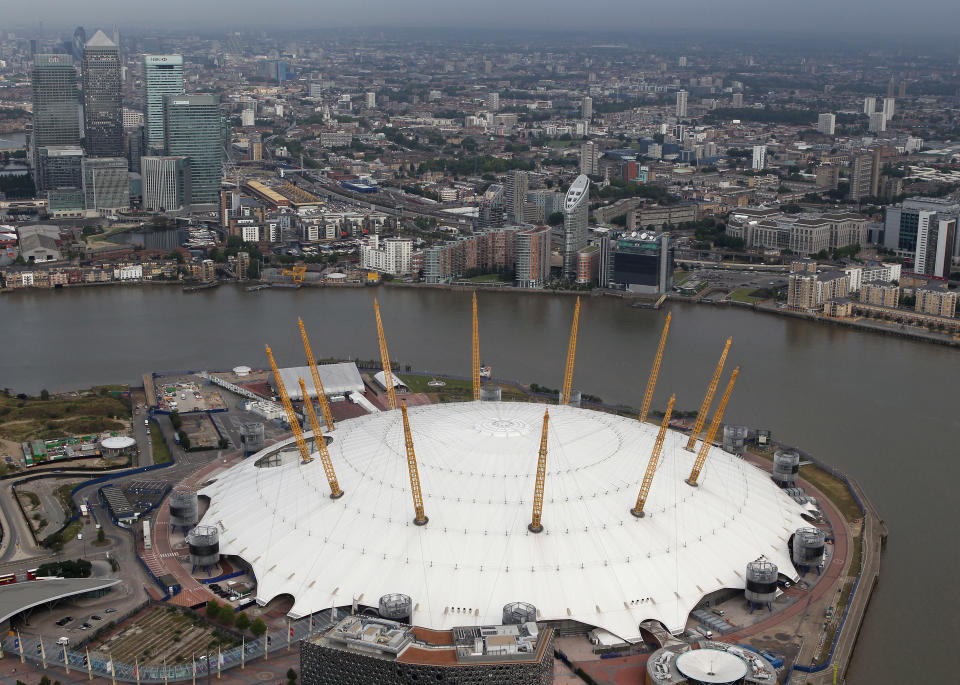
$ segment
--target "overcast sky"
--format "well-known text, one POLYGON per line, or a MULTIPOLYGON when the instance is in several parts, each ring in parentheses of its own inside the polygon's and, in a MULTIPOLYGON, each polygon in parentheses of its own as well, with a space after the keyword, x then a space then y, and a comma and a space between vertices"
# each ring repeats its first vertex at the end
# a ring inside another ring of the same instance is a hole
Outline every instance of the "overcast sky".
POLYGON ((30 25, 42 20, 51 31, 76 25, 136 27, 139 34, 153 25, 159 29, 270 28, 304 29, 343 26, 409 27, 418 26, 530 29, 590 29, 591 33, 636 31, 641 34, 680 30, 746 33, 764 31, 797 35, 807 30, 835 33, 903 35, 907 39, 926 35, 956 35, 960 19, 960 0, 945 0, 709 0, 470 0, 336 0, 193 0, 162 0, 156 3, 125 0, 41 0, 37 3, 0 0, 4 25, 30 25))

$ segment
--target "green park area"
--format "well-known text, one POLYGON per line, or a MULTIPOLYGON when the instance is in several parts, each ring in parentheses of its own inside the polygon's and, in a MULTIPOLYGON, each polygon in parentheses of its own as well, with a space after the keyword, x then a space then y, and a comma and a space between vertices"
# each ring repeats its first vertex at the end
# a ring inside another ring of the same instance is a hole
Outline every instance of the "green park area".
POLYGON ((43 390, 38 398, 21 395, 14 395, 9 391, 0 392, 0 437, 15 442, 50 439, 120 430, 126 427, 125 419, 130 415, 129 399, 120 395, 122 391, 107 387, 93 389, 67 397, 53 396, 43 390))

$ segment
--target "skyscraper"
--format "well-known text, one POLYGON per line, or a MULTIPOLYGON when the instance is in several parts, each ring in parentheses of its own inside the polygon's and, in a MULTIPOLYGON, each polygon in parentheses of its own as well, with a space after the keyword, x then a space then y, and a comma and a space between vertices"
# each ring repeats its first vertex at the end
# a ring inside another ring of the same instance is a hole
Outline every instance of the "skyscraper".
POLYGON ((876 104, 876 98, 871 96, 864 99, 864 106, 863 110, 864 114, 870 116, 875 112, 876 104))
POLYGON ((564 200, 563 247, 562 277, 573 281, 577 276, 577 252, 587 245, 589 216, 589 190, 590 182, 588 177, 582 174, 574 180, 567 192, 564 200))
POLYGON ((817 131, 826 135, 835 135, 835 124, 836 118, 834 114, 830 113, 821 113, 818 117, 817 131))
POLYGON ((510 172, 508 176, 505 190, 504 201, 506 220, 510 223, 524 223, 523 209, 529 187, 529 178, 525 171, 514 170, 510 172))
POLYGON ((188 158, 181 156, 169 157, 147 156, 141 158, 141 172, 143 187, 143 198, 142 205, 145 210, 164 211, 172 211, 181 209, 188 203, 191 192, 190 171, 188 158))
POLYGON ((184 93, 183 78, 183 60, 181 55, 144 55, 144 80, 145 86, 144 121, 147 146, 158 151, 164 146, 163 109, 165 96, 184 93))
POLYGON ((102 157, 96 158, 86 157, 82 162, 83 188, 85 199, 85 207, 88 214, 105 214, 130 207, 128 162, 125 157, 102 157))
POLYGON ((894 114, 895 106, 895 97, 885 97, 882 102, 882 111, 885 119, 888 123, 891 120, 894 114))
POLYGON ((62 54, 41 54, 36 56, 32 72, 33 126, 31 138, 35 179, 39 190, 44 190, 39 157, 40 148, 52 145, 78 145, 80 141, 77 80, 71 56, 62 54))
POLYGON ((222 159, 223 131, 221 127, 220 98, 215 95, 167 95, 164 100, 164 117, 165 149, 168 156, 189 156, 191 187, 190 205, 217 205, 222 177, 222 159))
POLYGON ((687 116, 687 102, 688 92, 684 90, 678 90, 676 96, 676 116, 679 118, 683 118, 687 116))
POLYGON ((84 29, 82 26, 78 26, 74 31, 72 43, 72 57, 79 63, 83 57, 83 50, 86 43, 86 34, 84 29))
POLYGON ((766 168, 766 145, 755 145, 752 149, 752 170, 762 170, 766 168))
POLYGON ((118 157, 123 155, 122 97, 121 92, 121 67, 117 45, 99 29, 85 45, 82 65, 85 132, 85 146, 88 156, 118 157))
MULTIPOLYGON (((853 157, 852 171, 849 190, 848 199, 852 201, 860 201, 868 197, 876 197, 878 189, 880 164, 880 147, 871 151, 858 154, 853 157)), ((879 116, 883 113, 875 113, 879 116)))

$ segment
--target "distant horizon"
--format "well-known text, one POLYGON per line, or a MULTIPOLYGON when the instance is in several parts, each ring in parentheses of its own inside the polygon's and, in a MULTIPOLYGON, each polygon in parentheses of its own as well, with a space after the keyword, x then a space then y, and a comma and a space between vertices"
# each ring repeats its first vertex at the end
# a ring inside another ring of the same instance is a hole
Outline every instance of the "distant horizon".
POLYGON ((541 4, 514 0, 490 0, 480 8, 430 0, 400 5, 382 0, 371 0, 351 5, 288 0, 277 13, 264 13, 262 3, 245 0, 231 1, 229 18, 223 15, 221 4, 206 0, 168 0, 161 5, 135 6, 119 0, 89 0, 81 6, 71 0, 46 0, 41 16, 35 7, 20 5, 4 9, 7 30, 35 30, 42 21, 47 31, 71 31, 79 24, 85 27, 118 25, 122 31, 141 33, 172 31, 189 33, 228 32, 302 32, 318 30, 499 32, 547 34, 579 33, 584 36, 660 36, 673 35, 719 39, 740 36, 753 37, 759 42, 785 36, 817 42, 827 36, 859 44, 872 37, 894 37, 911 42, 941 36, 954 36, 960 20, 960 3, 937 0, 916 0, 908 4, 884 0, 849 0, 845 3, 817 0, 798 5, 757 0, 728 0, 723 4, 708 0, 692 0, 681 7, 658 0, 595 0, 585 12, 583 3, 558 0, 546 12, 541 4))

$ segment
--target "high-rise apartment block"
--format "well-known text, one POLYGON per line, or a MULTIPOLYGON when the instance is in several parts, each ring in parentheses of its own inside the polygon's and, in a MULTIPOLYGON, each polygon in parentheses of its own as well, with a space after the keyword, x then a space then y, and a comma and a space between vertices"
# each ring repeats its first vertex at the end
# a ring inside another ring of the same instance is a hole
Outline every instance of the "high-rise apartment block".
POLYGON ((887 97, 883 99, 882 106, 882 112, 884 116, 885 121, 887 122, 891 121, 894 115, 895 105, 895 98, 891 97, 887 97))
POLYGON ((518 170, 513 170, 508 175, 505 190, 504 201, 506 220, 511 223, 515 223, 519 224, 524 223, 524 205, 529 187, 529 178, 527 172, 518 170))
POLYGON ((365 107, 368 109, 376 109, 376 93, 372 91, 365 93, 365 107))
POLYGON ((580 173, 587 175, 599 175, 599 146, 594 141, 589 141, 581 144, 581 150, 580 173))
POLYGON ((875 148, 870 152, 866 152, 855 155, 852 161, 852 171, 848 196, 851 201, 860 201, 869 197, 875 197, 878 191, 880 164, 880 148, 875 148))
POLYGON ((876 109, 876 98, 871 96, 864 99, 863 113, 869 116, 875 113, 876 109))
POLYGON ((82 65, 85 135, 85 146, 87 154, 96 157, 121 157, 124 152, 121 82, 121 65, 117 45, 99 29, 84 47, 84 56, 82 65))
POLYGON ((752 149, 752 163, 751 168, 754 170, 764 170, 766 167, 766 145, 755 145, 752 149))
POLYGON ((585 121, 589 122, 592 118, 593 103, 593 99, 589 96, 584 96, 581 101, 581 118, 585 121))
POLYGON ((577 276, 577 253, 587 245, 588 237, 589 211, 589 195, 590 179, 585 175, 581 174, 575 180, 567 191, 564 202, 564 213, 562 255, 562 275, 564 279, 574 280, 577 276))
POLYGON ((949 278, 951 269, 953 247, 956 240, 957 230, 957 218, 941 218, 934 214, 927 212, 920 212, 919 220, 917 228, 917 243, 914 259, 914 272, 939 278, 949 278))
POLYGON ((145 156, 141 158, 142 198, 142 208, 151 211, 178 211, 188 205, 191 194, 190 166, 188 157, 183 156, 145 156))
POLYGON ((822 113, 818 115, 817 131, 820 133, 826 135, 835 135, 835 126, 836 118, 833 113, 822 113))
POLYGON ((679 118, 683 118, 687 116, 687 106, 688 92, 685 90, 678 90, 676 96, 676 116, 679 118))
POLYGON ((145 131, 147 146, 152 150, 162 150, 164 143, 164 98, 168 95, 176 95, 184 92, 183 77, 183 59, 181 55, 144 55, 144 76, 145 92, 144 113, 145 131))
POLYGON ((743 108, 743 93, 737 92, 732 95, 732 107, 737 108, 743 108))
POLYGON ((495 92, 487 93, 486 100, 486 104, 487 108, 494 112, 499 110, 499 93, 495 92))
POLYGON ((206 94, 170 95, 165 96, 164 118, 165 148, 167 156, 185 156, 189 158, 190 167, 191 195, 189 201, 192 206, 203 205, 217 205, 222 177, 223 133, 221 121, 219 96, 206 94))
POLYGON ((47 146, 80 145, 80 136, 77 79, 71 56, 64 54, 39 54, 35 58, 31 76, 33 108, 33 129, 31 135, 32 160, 35 180, 38 190, 47 190, 41 171, 40 149, 47 146))

